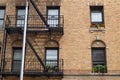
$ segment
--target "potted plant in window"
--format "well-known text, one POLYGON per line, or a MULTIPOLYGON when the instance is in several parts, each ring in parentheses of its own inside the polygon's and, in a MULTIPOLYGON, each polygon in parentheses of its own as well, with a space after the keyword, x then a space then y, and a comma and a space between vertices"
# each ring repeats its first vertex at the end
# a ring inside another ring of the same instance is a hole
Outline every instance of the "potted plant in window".
POLYGON ((98 30, 99 25, 97 24, 92 24, 91 23, 90 28, 91 31, 98 30))
POLYGON ((106 66, 104 65, 94 65, 93 68, 93 72, 98 73, 105 73, 106 71, 106 66))
POLYGON ((57 72, 59 70, 57 66, 52 66, 54 65, 47 64, 46 66, 47 72, 57 72))
POLYGON ((96 28, 102 28, 100 27, 104 28, 106 26, 103 24, 91 24, 90 28, 91 27, 96 28))
POLYGON ((91 26, 89 27, 94 28, 98 28, 98 25, 96 24, 91 24, 91 26))
POLYGON ((47 72, 53 72, 53 66, 49 64, 46 65, 47 72))

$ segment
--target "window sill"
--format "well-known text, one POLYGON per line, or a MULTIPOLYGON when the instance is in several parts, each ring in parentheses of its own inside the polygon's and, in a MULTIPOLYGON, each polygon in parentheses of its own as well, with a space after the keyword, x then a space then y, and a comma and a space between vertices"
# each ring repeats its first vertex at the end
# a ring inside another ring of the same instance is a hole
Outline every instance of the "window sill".
POLYGON ((99 28, 95 27, 90 27, 89 31, 92 32, 97 32, 95 31, 99 32, 97 31, 104 32, 105 32, 105 27, 97 27, 99 28))

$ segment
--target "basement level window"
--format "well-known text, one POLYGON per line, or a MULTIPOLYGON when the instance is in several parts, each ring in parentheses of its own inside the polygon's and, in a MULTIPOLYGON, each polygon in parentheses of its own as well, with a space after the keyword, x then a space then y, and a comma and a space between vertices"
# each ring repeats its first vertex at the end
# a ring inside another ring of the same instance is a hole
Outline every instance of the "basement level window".
POLYGON ((4 24, 4 19, 5 11, 5 7, 0 7, 0 28, 2 28, 4 24))
POLYGON ((104 23, 103 10, 103 6, 90 6, 90 12, 91 20, 91 24, 103 24, 104 23))

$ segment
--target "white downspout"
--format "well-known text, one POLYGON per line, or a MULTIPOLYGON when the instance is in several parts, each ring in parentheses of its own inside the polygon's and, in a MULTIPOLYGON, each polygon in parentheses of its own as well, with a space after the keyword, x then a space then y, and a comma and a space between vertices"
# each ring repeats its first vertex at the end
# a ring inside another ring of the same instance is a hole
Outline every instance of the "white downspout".
POLYGON ((20 76, 20 80, 24 80, 24 67, 25 57, 25 53, 26 49, 25 51, 26 43, 26 38, 27 26, 28 14, 28 2, 26 2, 26 7, 25 20, 24 28, 23 39, 23 43, 22 52, 22 56, 21 69, 20 76))

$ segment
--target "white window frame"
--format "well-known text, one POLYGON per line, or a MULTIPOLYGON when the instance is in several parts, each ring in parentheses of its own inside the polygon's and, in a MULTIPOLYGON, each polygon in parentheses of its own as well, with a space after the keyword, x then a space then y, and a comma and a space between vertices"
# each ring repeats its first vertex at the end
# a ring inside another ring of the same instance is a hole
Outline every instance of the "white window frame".
POLYGON ((47 11, 47 16, 48 14, 47 18, 47 22, 50 27, 58 27, 59 25, 59 8, 48 8, 47 11))

